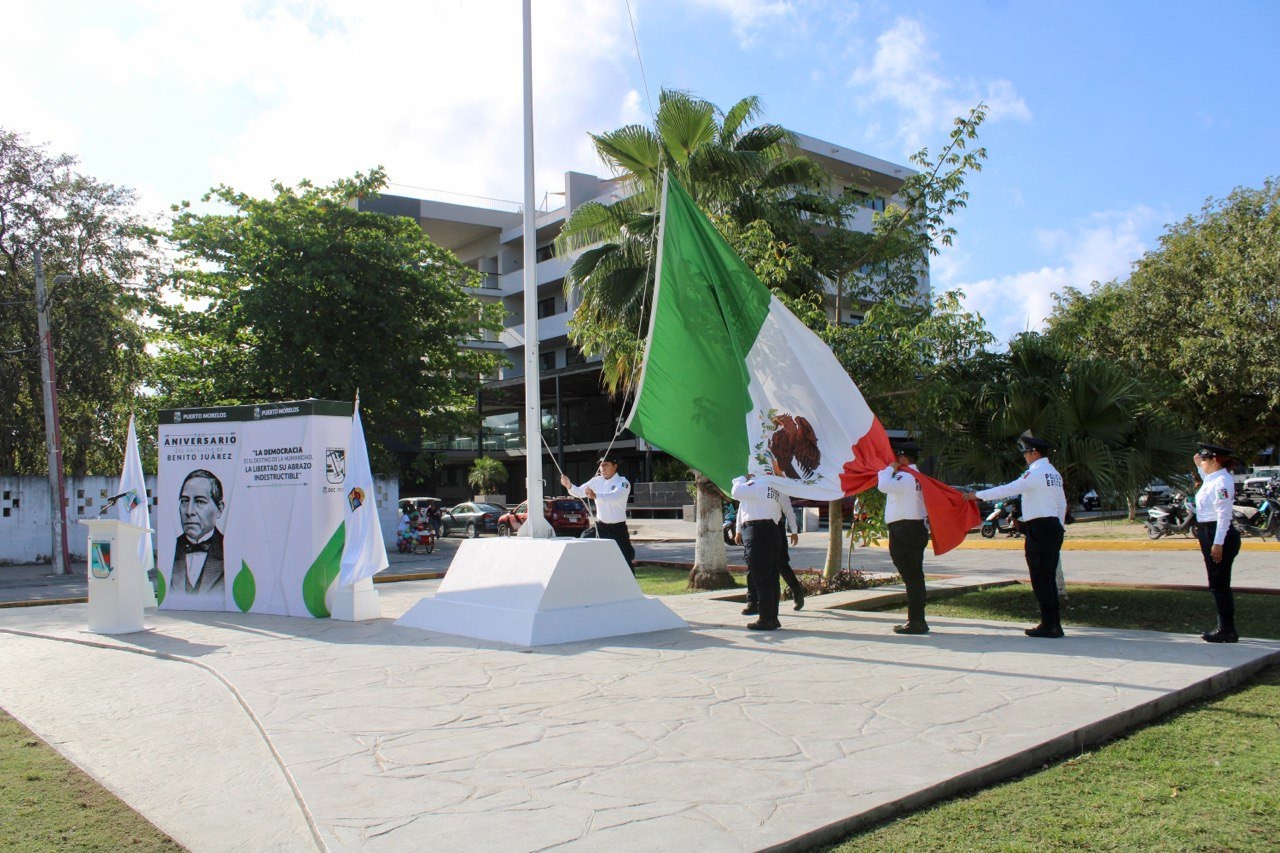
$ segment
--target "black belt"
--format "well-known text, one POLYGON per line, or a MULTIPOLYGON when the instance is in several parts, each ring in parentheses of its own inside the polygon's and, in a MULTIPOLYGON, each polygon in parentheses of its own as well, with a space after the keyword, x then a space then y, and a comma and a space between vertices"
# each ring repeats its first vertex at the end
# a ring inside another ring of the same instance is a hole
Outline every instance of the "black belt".
POLYGON ((743 523, 744 526, 771 524, 776 525, 780 522, 777 520, 762 519, 758 520, 750 520, 743 523))

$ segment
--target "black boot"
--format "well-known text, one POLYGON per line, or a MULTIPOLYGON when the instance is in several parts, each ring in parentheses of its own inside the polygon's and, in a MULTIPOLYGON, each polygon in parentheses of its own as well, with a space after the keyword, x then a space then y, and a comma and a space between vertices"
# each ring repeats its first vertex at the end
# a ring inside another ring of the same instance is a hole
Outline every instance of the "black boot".
POLYGON ((1201 636, 1204 641, 1214 643, 1235 643, 1239 639, 1234 622, 1235 609, 1233 596, 1230 589, 1215 589, 1210 591, 1214 599, 1218 617, 1218 625, 1215 630, 1203 633, 1201 636))

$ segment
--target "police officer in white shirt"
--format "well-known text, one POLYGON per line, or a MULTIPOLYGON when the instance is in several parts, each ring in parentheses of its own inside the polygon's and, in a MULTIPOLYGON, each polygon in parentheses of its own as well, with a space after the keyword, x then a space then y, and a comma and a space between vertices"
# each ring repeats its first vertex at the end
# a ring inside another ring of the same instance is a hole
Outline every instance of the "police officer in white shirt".
POLYGON ((1062 477, 1046 457, 1051 448, 1048 442, 1031 436, 1028 431, 1018 438, 1017 445, 1029 467, 1016 481, 989 489, 965 493, 964 498, 971 501, 998 499, 1022 495, 1022 527, 1025 534, 1024 552, 1032 585, 1041 613, 1041 624, 1024 631, 1028 637, 1058 638, 1063 636, 1060 618, 1056 572, 1060 557, 1067 506, 1062 477))
MULTIPOLYGON (((774 497, 778 502, 781 513, 779 524, 781 535, 779 557, 779 571, 781 579, 785 582, 791 591, 794 609, 798 611, 803 608, 805 600, 805 588, 790 565, 788 542, 788 537, 792 546, 798 544, 798 534, 790 530, 790 525, 795 523, 794 509, 789 496, 783 492, 773 489, 774 497)), ((757 615, 759 611, 759 597, 750 573, 747 575, 747 601, 742 615, 757 615)), ((743 542, 740 516, 735 516, 735 540, 740 546, 743 542)))
POLYGON ((753 587, 758 597, 758 620, 747 625, 750 630, 776 630, 781 626, 778 618, 781 545, 782 537, 780 522, 782 511, 774 488, 748 474, 733 479, 731 496, 739 502, 738 522, 744 548, 744 560, 747 566, 749 587, 753 587))
POLYGON ((1231 590, 1231 575, 1233 562, 1241 547, 1240 535, 1232 524, 1235 489, 1230 470, 1235 452, 1223 446, 1202 443, 1194 459, 1203 479, 1195 498, 1198 537, 1206 568, 1209 589, 1214 599, 1218 620, 1217 629, 1201 634, 1205 641, 1215 643, 1234 643, 1238 641, 1233 594, 1231 590))
POLYGON ((906 468, 918 470, 915 464, 921 449, 914 440, 894 441, 896 460, 878 474, 878 489, 886 495, 885 520, 888 531, 888 548, 893 563, 903 580, 907 593, 908 617, 906 624, 895 626, 892 631, 899 634, 926 634, 930 631, 925 618, 926 591, 923 564, 923 555, 929 539, 929 533, 925 523, 926 513, 920 483, 915 477, 900 470, 906 468))
POLYGON ((612 540, 616 543, 634 576, 635 572, 634 562, 635 552, 629 538, 626 510, 631 488, 629 481, 617 473, 619 461, 616 456, 606 455, 599 460, 597 475, 580 486, 574 486, 566 475, 562 474, 561 483, 571 495, 580 498, 589 498, 595 501, 597 514, 597 532, 599 537, 612 540))

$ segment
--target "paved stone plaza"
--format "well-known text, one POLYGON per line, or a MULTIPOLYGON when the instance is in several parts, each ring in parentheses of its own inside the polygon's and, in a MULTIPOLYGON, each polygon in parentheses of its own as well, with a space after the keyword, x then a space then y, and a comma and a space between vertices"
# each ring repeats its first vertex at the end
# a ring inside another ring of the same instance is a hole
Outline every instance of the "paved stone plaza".
POLYGON ((437 586, 431 581, 381 585, 384 619, 357 624, 236 614, 148 614, 149 632, 114 638, 87 634, 85 604, 0 609, 0 704, 183 844, 196 851, 242 849, 419 850, 750 850, 804 847, 872 819, 1020 771, 1238 682, 1280 654, 1280 643, 1256 641, 1217 647, 1190 636, 1074 628, 1063 641, 1035 641, 1022 636, 1021 625, 937 618, 928 637, 899 637, 889 631, 899 615, 822 609, 820 599, 797 615, 784 606, 782 631, 764 635, 743 630, 739 605, 710 594, 664 598, 691 628, 529 650, 399 628, 390 622, 437 586))

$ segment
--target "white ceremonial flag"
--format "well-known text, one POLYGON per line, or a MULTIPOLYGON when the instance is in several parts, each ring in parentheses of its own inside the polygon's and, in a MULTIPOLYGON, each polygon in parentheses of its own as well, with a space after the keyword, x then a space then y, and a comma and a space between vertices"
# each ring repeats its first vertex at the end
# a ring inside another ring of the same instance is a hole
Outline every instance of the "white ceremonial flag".
POLYGON ((387 568, 389 564, 374 495, 374 483, 370 467, 357 396, 347 457, 348 472, 346 498, 345 537, 338 581, 340 587, 350 586, 387 568))
MULTIPOLYGON (((117 493, 124 495, 116 503, 117 520, 143 528, 151 529, 148 499, 133 418, 131 414, 128 426, 126 451, 117 493)), ((152 533, 147 531, 139 541, 139 562, 147 577, 144 593, 144 607, 158 607, 151 571, 155 568, 152 533)))

